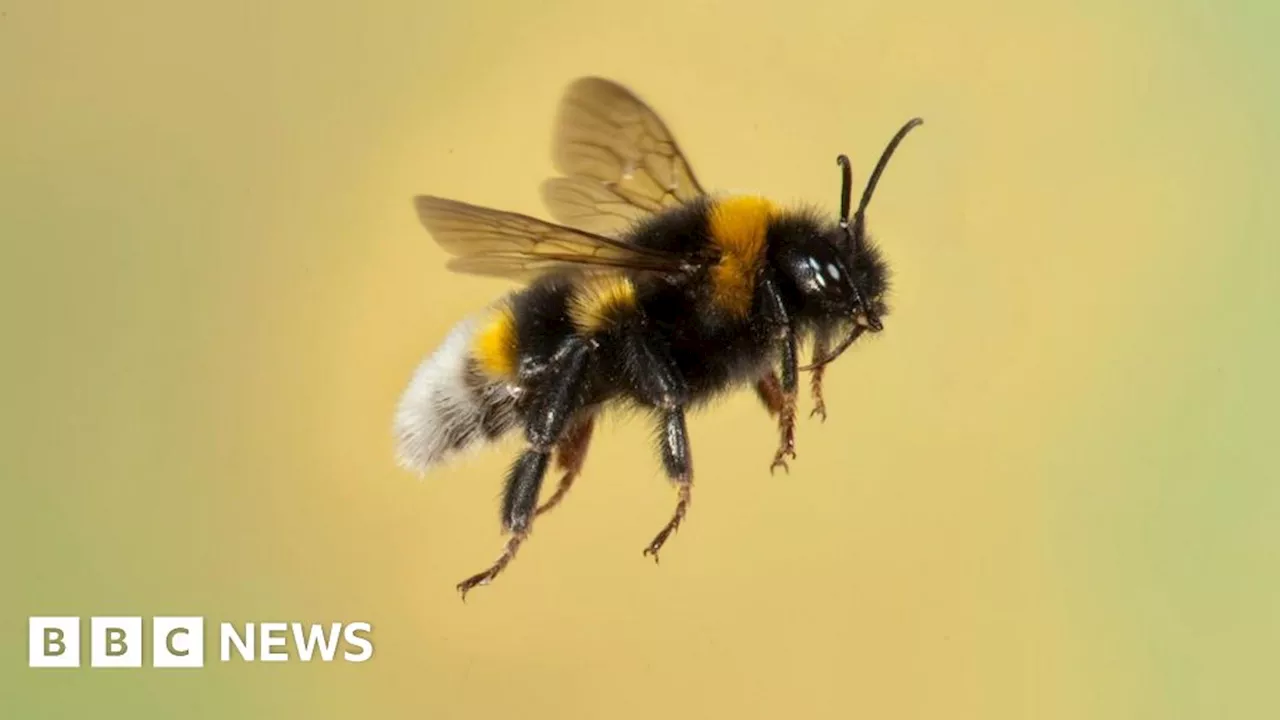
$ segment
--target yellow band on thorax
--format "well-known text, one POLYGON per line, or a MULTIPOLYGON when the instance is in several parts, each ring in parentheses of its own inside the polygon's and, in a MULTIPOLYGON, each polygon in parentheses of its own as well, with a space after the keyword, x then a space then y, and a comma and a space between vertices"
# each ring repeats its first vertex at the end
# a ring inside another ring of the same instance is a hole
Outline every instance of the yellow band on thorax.
POLYGON ((735 314, 745 317, 750 311, 758 272, 763 262, 769 225, 776 212, 776 206, 766 198, 751 196, 738 196, 715 201, 710 209, 709 228, 711 239, 721 253, 720 260, 712 270, 712 287, 713 299, 717 304, 735 314))

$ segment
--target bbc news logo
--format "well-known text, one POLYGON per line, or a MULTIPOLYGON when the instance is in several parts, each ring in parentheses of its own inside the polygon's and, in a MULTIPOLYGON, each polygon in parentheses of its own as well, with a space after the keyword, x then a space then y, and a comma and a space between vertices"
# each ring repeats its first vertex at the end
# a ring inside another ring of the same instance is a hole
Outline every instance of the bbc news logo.
MULTIPOLYGON (((368 622, 316 624, 273 622, 236 624, 224 622, 218 625, 218 658, 222 663, 232 662, 234 657, 246 662, 324 661, 365 662, 373 656, 372 627, 368 622)), ((89 666, 96 668, 139 668, 143 666, 144 630, 142 617, 90 617, 88 626, 89 666)), ((201 617, 153 617, 150 624, 150 666, 158 668, 200 668, 205 666, 205 619, 201 617)), ((82 662, 81 617, 29 617, 29 667, 38 668, 80 667, 82 662)))

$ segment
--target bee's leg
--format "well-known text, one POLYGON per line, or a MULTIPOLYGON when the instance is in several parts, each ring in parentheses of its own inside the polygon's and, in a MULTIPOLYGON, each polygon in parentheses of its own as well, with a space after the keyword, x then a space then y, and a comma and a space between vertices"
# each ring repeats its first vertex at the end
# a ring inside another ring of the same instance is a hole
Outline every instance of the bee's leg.
POLYGON ((521 545, 531 531, 531 512, 536 501, 538 489, 546 470, 549 452, 531 449, 524 452, 508 472, 503 508, 503 525, 511 533, 502 553, 489 568, 468 578, 456 586, 464 601, 468 592, 476 586, 489 584, 513 560, 521 545))
POLYGON ((653 557, 654 561, 658 562, 658 553, 672 533, 676 531, 684 519, 691 501, 692 470, 688 436, 683 407, 677 407, 663 411, 661 428, 661 449, 663 464, 668 476, 678 487, 678 501, 674 513, 669 521, 644 550, 644 555, 653 557))
POLYGON ((583 465, 594 427, 594 415, 587 415, 573 424, 557 446, 556 453, 557 463, 564 473, 561 478, 553 495, 536 510, 535 517, 554 509, 563 499, 572 486, 583 465))
POLYGON ((771 472, 780 467, 789 471, 785 456, 796 457, 794 436, 798 379, 796 337, 783 301, 775 283, 770 279, 766 279, 763 286, 765 318, 774 337, 780 344, 780 372, 781 406, 778 413, 779 419, 780 443, 771 466, 771 472))
POLYGON ((775 371, 771 370, 758 380, 756 386, 756 392, 771 417, 778 416, 784 408, 785 400, 778 375, 775 371))
MULTIPOLYGON (((825 371, 825 365, 818 365, 812 370, 811 381, 811 391, 814 402, 814 408, 811 413, 810 417, 819 416, 824 423, 827 415, 822 389, 822 384, 825 371)), ((830 335, 825 331, 819 331, 815 337, 812 358, 815 363, 827 355, 830 343, 830 335)))
POLYGON ((505 530, 511 533, 503 552, 489 568, 459 583, 457 587, 463 598, 474 587, 488 584, 507 567, 530 532, 540 490, 552 449, 563 435, 567 422, 579 408, 581 401, 581 381, 589 355, 589 346, 580 338, 572 337, 555 353, 560 372, 530 403, 526 424, 526 435, 529 446, 508 472, 502 508, 502 522, 505 530))
POLYGON ((643 403, 657 410, 661 419, 658 437, 663 466, 668 477, 678 488, 678 502, 671 519, 646 547, 643 553, 657 560, 659 551, 684 520, 691 498, 692 471, 684 409, 689 399, 689 388, 669 352, 660 341, 647 337, 641 326, 621 336, 622 350, 627 360, 627 380, 635 397, 643 403))

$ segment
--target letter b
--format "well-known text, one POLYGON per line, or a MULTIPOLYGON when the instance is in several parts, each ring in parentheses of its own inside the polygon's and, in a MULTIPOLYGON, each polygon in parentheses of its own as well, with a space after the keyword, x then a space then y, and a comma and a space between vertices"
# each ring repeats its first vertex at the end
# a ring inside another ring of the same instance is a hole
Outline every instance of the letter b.
POLYGON ((80 619, 76 617, 29 617, 29 667, 79 667, 80 661, 80 619))
POLYGON ((91 622, 91 667, 141 667, 142 663, 141 643, 142 639, 142 619, 138 617, 92 617, 91 622))

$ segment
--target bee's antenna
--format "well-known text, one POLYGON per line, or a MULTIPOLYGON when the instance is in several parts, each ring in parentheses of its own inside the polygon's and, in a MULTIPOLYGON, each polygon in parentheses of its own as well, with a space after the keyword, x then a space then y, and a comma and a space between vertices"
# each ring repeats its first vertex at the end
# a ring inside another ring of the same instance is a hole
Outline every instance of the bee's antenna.
POLYGON ((851 202, 852 176, 851 163, 848 157, 841 153, 837 158, 837 163, 842 169, 842 181, 840 215, 839 226, 848 233, 849 223, 849 215, 851 202))
POLYGON ((861 237, 863 228, 865 211, 871 199, 880 177, 897 146, 910 131, 917 126, 923 124, 923 119, 917 117, 908 121, 893 137, 883 152, 874 170, 869 179, 854 217, 853 228, 853 237, 861 237))

